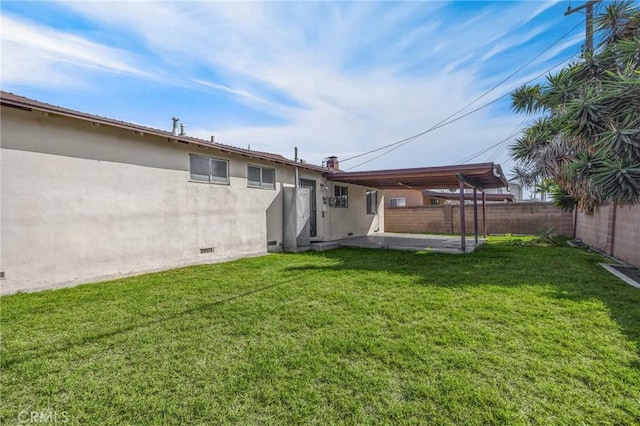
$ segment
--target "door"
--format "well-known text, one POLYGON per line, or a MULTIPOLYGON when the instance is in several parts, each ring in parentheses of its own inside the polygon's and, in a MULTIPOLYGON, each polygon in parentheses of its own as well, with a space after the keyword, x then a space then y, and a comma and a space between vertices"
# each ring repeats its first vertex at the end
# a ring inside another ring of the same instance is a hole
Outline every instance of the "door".
POLYGON ((317 237, 317 211, 316 188, 316 182, 315 180, 299 178, 299 186, 302 188, 311 188, 310 207, 310 237, 317 237))

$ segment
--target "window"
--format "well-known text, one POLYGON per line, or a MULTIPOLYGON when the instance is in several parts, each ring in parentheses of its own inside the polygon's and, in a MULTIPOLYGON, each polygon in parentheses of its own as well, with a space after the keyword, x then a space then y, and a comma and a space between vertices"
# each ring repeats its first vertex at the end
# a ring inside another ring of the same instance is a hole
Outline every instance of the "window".
POLYGON ((366 214, 369 215, 375 215, 377 210, 377 191, 373 190, 367 190, 366 193, 366 214))
POLYGON ((406 198, 402 197, 400 198, 390 198, 389 201, 389 206, 392 207, 405 207, 406 205, 406 198))
POLYGON ((248 165, 248 172, 247 176, 248 180, 248 186, 253 187, 271 189, 275 189, 275 169, 257 166, 248 165))
POLYGON ((334 187, 335 207, 342 208, 348 208, 348 187, 335 185, 334 187))
POLYGON ((193 181, 228 184, 229 183, 228 172, 228 161, 214 158, 190 154, 190 177, 193 181))

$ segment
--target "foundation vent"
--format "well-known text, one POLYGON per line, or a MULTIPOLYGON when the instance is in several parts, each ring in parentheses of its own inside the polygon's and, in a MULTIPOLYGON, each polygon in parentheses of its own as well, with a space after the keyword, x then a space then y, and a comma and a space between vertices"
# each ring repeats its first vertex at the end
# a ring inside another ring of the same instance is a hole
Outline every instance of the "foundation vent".
POLYGON ((5 271, 0 271, 0 279, 5 279, 5 271))
POLYGON ((200 250, 200 254, 203 254, 214 253, 214 247, 209 247, 207 248, 201 248, 200 250))
POLYGON ((268 241, 267 244, 269 246, 273 246, 277 245, 277 241, 275 240, 273 241, 268 241))

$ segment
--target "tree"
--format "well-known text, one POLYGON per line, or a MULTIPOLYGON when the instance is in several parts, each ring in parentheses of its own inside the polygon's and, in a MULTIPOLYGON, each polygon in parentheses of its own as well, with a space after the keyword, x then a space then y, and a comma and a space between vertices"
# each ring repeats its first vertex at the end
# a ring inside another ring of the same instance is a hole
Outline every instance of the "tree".
POLYGON ((554 186, 554 184, 553 180, 549 179, 543 179, 542 181, 534 185, 534 194, 538 192, 541 196, 541 201, 546 202, 547 200, 547 194, 549 194, 552 190, 554 186))
POLYGON ((563 197, 562 206, 576 205, 584 211, 590 212, 603 202, 612 201, 621 204, 632 204, 640 202, 640 11, 632 1, 617 1, 609 4, 596 20, 595 36, 600 40, 595 51, 553 75, 548 76, 545 83, 521 87, 512 93, 512 107, 515 112, 539 115, 536 121, 526 129, 510 148, 511 154, 519 163, 514 170, 524 184, 533 185, 549 178, 560 187, 551 193, 563 197))

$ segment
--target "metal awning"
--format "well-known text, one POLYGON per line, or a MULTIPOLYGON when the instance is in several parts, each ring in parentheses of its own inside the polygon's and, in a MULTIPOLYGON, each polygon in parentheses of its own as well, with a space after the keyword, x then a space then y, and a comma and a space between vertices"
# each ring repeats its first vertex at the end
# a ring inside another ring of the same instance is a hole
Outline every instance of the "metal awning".
MULTIPOLYGON (((448 200, 459 200, 460 194, 457 192, 442 192, 427 190, 423 190, 422 195, 427 197, 448 200)), ((486 201, 503 202, 515 202, 515 197, 511 194, 506 194, 486 193, 486 201)), ((469 193, 465 193, 464 197, 465 201, 473 199, 473 194, 469 193)))
POLYGON ((475 188, 482 190, 490 188, 500 188, 508 186, 507 180, 502 171, 500 165, 492 163, 473 164, 401 169, 354 172, 330 172, 325 174, 328 180, 337 181, 381 189, 396 189, 405 188, 422 190, 423 189, 458 189, 460 181, 464 182, 466 187, 475 188))
POLYGON ((329 180, 380 189, 396 189, 403 188, 420 190, 431 189, 457 189, 460 203, 460 223, 461 237, 460 248, 462 252, 466 252, 466 242, 465 199, 464 188, 473 188, 472 198, 473 202, 474 230, 476 246, 478 241, 478 211, 477 207, 478 195, 478 190, 482 191, 482 211, 484 227, 483 234, 486 238, 486 189, 508 187, 508 182, 499 165, 492 163, 479 163, 434 167, 355 172, 346 172, 334 171, 325 173, 325 177, 329 180))

